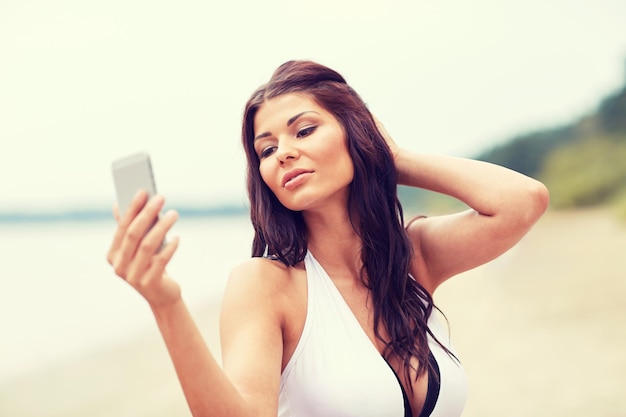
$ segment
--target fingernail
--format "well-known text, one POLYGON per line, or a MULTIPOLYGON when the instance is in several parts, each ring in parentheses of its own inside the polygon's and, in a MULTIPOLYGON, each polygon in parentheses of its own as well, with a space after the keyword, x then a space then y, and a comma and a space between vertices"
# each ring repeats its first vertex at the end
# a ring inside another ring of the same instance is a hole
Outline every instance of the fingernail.
POLYGON ((159 195, 154 195, 156 196, 153 196, 150 202, 150 204, 154 206, 161 205, 164 203, 164 199, 163 196, 159 195))
POLYGON ((176 210, 170 209, 165 213, 164 218, 168 219, 174 219, 178 218, 178 213, 176 210))

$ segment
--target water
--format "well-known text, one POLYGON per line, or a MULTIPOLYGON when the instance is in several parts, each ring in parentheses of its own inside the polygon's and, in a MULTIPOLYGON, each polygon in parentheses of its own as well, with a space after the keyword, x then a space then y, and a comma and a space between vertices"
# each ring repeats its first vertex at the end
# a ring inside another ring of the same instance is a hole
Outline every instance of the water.
MULTIPOLYGON (((115 276, 106 260, 106 252, 115 227, 113 221, 96 221, 92 222, 25 224, 0 224, 0 283, 0 382, 61 360, 71 355, 83 354, 95 349, 117 344, 148 326, 155 326, 146 302, 127 283, 115 276)), ((182 240, 168 270, 181 285, 185 299, 191 307, 200 303, 215 302, 221 298, 228 274, 231 268, 248 257, 252 234, 248 217, 181 219, 172 232, 182 240)))

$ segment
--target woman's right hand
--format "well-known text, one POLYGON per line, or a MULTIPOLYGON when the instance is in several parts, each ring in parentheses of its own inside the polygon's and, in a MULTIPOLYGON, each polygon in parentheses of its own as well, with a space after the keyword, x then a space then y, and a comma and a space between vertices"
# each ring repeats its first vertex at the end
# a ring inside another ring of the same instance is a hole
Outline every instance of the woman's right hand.
POLYGON ((115 273, 136 289, 148 302, 153 307, 160 307, 172 304, 180 299, 181 294, 179 285, 169 277, 165 269, 176 250, 178 245, 178 238, 171 239, 161 247, 166 235, 178 218, 177 211, 170 210, 159 218, 159 213, 165 203, 162 196, 156 195, 148 201, 148 194, 144 191, 140 191, 135 196, 126 213, 121 218, 116 204, 113 210, 115 218, 118 224, 113 240, 107 255, 108 262, 113 266, 115 273))

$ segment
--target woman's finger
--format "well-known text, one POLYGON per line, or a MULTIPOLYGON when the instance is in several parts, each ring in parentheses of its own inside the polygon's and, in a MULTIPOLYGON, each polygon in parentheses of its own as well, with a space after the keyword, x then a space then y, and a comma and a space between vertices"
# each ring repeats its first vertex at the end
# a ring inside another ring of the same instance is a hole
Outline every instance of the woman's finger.
POLYGON ((150 199, 145 206, 133 220, 128 227, 122 243, 122 249, 125 250, 125 246, 131 248, 133 253, 154 225, 158 222, 159 214, 164 204, 164 198, 160 194, 150 199))
POLYGON ((143 209, 149 201, 149 197, 148 193, 144 190, 138 190, 127 209, 125 213, 119 213, 119 208, 118 211, 120 218, 120 226, 125 227, 129 226, 135 218, 143 209))
POLYGON ((168 277, 165 268, 175 252, 178 246, 178 239, 175 238, 163 247, 162 251, 155 255, 153 262, 140 281, 136 283, 136 287, 151 305, 168 304, 180 297, 180 287, 168 277))
POLYGON ((119 205, 120 204, 116 203, 113 206, 113 215, 115 220, 119 225, 120 220, 119 205))
POLYGON ((148 197, 148 193, 143 190, 139 190, 133 198, 124 216, 121 216, 119 212, 119 208, 118 204, 114 204, 113 209, 113 214, 118 226, 115 233, 108 252, 107 257, 108 262, 112 265, 115 260, 116 255, 122 242, 128 226, 145 205, 148 197))
POLYGON ((159 280, 163 277, 167 265, 173 256, 178 247, 179 241, 178 237, 174 237, 166 244, 158 254, 154 255, 151 265, 144 275, 142 282, 143 285, 147 285, 155 280, 159 280))
POLYGON ((127 282, 131 285, 152 305, 156 305, 173 301, 180 296, 180 289, 178 285, 168 277, 165 268, 175 252, 178 246, 178 238, 173 238, 165 245, 159 253, 153 255, 152 261, 147 270, 142 271, 141 273, 128 279, 127 282))
POLYGON ((163 215, 141 241, 136 251, 133 261, 128 267, 128 276, 133 278, 143 276, 146 270, 150 267, 157 255, 168 246, 162 246, 166 235, 172 227, 178 218, 178 214, 175 210, 170 210, 164 215, 163 215))
POLYGON ((123 219, 119 227, 124 232, 119 243, 119 248, 115 254, 114 265, 117 274, 125 278, 127 268, 133 262, 138 247, 143 240, 148 231, 157 221, 159 212, 163 205, 164 201, 161 196, 156 196, 149 200, 137 215, 132 220, 128 226, 123 225, 126 219, 123 219))
POLYGON ((116 242, 118 246, 113 257, 113 261, 116 273, 125 278, 127 267, 133 261, 137 248, 150 228, 157 220, 159 212, 163 206, 164 202, 163 197, 157 195, 150 199, 144 207, 140 209, 139 213, 135 216, 131 218, 131 222, 126 227, 127 217, 125 214, 118 228, 118 232, 123 232, 120 238, 120 241, 116 242))
POLYGON ((398 148, 398 146, 394 140, 380 120, 375 116, 373 114, 373 118, 377 128, 379 132, 383 137, 394 155, 394 157, 397 152, 398 148))

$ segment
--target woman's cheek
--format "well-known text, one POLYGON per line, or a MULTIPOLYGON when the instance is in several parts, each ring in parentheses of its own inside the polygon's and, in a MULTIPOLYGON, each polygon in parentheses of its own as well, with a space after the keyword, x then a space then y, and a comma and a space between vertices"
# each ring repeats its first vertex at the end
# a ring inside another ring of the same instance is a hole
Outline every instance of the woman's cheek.
POLYGON ((271 179, 273 178, 270 171, 266 166, 264 169, 264 165, 261 161, 261 163, 259 171, 262 179, 265 184, 275 193, 276 193, 275 183, 276 182, 271 179))

